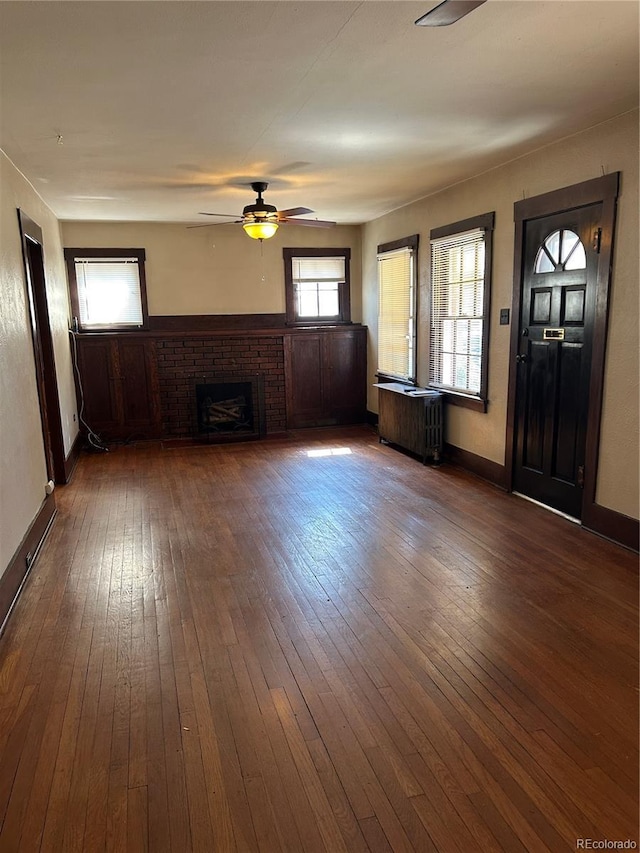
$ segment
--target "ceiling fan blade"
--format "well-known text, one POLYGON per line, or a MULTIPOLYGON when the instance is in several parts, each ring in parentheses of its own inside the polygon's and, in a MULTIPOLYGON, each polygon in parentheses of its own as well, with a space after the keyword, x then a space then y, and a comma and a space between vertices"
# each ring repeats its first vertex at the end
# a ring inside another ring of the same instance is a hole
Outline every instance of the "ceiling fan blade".
POLYGON ((416 20, 415 24, 419 26, 447 26, 456 22, 479 6, 486 2, 486 0, 444 0, 444 1, 416 20))
POLYGON ((237 224, 242 223, 242 220, 234 220, 227 222, 209 223, 205 223, 185 226, 189 229, 207 227, 211 227, 228 224, 237 224))
POLYGON ((294 223, 298 225, 327 228, 335 226, 336 222, 332 221, 313 219, 309 220, 293 218, 285 218, 280 222, 294 223))
POLYGON ((240 216, 240 214, 227 214, 215 213, 203 212, 199 212, 199 215, 215 216, 229 218, 238 219, 240 216))
POLYGON ((285 217, 289 217, 312 213, 315 211, 304 207, 297 207, 295 208, 278 211, 279 216, 285 217))

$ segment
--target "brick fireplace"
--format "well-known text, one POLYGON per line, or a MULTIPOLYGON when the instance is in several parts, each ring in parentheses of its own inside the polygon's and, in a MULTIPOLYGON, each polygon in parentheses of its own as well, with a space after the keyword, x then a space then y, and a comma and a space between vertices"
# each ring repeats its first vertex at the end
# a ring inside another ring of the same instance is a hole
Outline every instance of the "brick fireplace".
MULTIPOLYGON (((199 337, 165 338, 156 342, 163 436, 190 438, 202 436, 203 431, 198 424, 198 406, 196 398, 196 385, 209 380, 213 383, 223 379, 230 383, 246 381, 248 377, 260 377, 258 384, 263 388, 263 410, 258 414, 264 432, 273 434, 286 431, 285 377, 284 370, 284 344, 282 336, 268 336, 241 335, 237 337, 208 335, 199 337)), ((229 399, 243 395, 235 392, 229 399)), ((260 422, 256 426, 260 434, 260 422)))

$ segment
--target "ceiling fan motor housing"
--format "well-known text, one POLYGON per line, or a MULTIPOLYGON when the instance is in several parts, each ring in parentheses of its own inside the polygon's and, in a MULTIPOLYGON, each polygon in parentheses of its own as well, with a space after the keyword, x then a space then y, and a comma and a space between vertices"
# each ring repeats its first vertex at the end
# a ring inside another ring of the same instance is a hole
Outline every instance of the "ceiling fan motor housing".
POLYGON ((243 219, 250 221, 256 221, 273 219, 277 221, 277 208, 272 205, 266 204, 262 198, 262 193, 268 188, 268 183, 257 181, 251 183, 251 187, 258 195, 254 204, 245 206, 243 210, 243 219))
POLYGON ((260 199, 254 204, 245 206, 243 209, 243 218, 249 217, 256 219, 261 219, 268 218, 272 216, 277 216, 277 209, 275 206, 267 204, 260 199))

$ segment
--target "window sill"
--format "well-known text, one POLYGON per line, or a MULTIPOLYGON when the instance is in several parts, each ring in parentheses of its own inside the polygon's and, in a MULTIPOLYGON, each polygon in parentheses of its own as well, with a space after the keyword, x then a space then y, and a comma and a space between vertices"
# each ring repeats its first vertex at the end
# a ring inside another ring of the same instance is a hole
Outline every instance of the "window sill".
POLYGON ((142 332, 147 331, 149 327, 145 324, 138 326, 112 326, 90 327, 81 327, 69 330, 79 335, 107 334, 136 334, 142 332))
POLYGON ((311 328, 331 326, 342 326, 353 325, 352 320, 343 320, 339 318, 317 319, 310 318, 306 319, 287 320, 286 325, 290 327, 302 327, 311 328))
POLYGON ((438 388, 433 389, 438 390, 444 397, 447 404, 469 409, 481 413, 486 413, 488 406, 488 400, 484 400, 476 397, 471 397, 438 388))
POLYGON ((394 383, 404 385, 410 388, 417 388, 416 384, 413 380, 400 378, 396 376, 391 375, 380 372, 376 372, 375 376, 379 382, 394 383))

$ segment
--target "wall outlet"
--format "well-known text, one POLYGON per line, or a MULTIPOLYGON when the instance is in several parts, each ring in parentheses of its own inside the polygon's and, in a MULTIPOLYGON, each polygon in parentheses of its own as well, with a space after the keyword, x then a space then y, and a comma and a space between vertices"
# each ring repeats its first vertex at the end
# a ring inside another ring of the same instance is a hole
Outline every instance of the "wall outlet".
POLYGON ((509 325, 510 321, 510 308, 504 308, 500 310, 500 325, 509 325))

